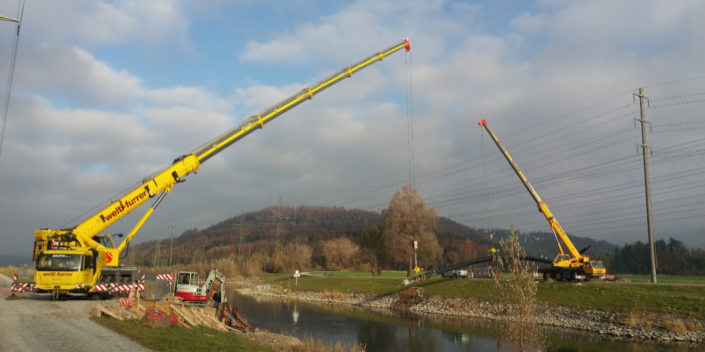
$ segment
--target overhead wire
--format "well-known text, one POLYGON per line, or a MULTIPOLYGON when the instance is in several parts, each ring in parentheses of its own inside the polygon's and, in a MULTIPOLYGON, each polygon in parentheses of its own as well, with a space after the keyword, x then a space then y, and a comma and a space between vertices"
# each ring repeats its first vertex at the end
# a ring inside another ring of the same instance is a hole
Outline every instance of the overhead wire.
MULTIPOLYGON (((407 172, 407 170, 401 170, 390 174, 378 177, 371 180, 360 183, 354 186, 345 187, 334 191, 325 192, 315 196, 304 198, 304 200, 310 200, 341 192, 348 189, 353 189, 384 179, 403 173, 407 172)), ((629 92, 621 93, 598 102, 586 106, 577 110, 550 120, 545 123, 551 123, 565 118, 603 104, 632 93, 632 91, 627 91, 629 92)), ((432 161, 419 166, 424 168, 459 155, 470 152, 476 148, 472 147, 432 161)), ((535 126, 525 129, 521 132, 514 133, 507 136, 509 138, 529 130, 539 127, 541 125, 535 125, 535 126)), ((509 145, 513 148, 515 146, 509 145)))
POLYGON ((701 102, 705 102, 705 99, 701 99, 701 100, 690 101, 682 102, 667 104, 651 106, 647 107, 650 109, 654 109, 664 107, 682 105, 691 104, 701 102))
POLYGON ((19 42, 21 25, 24 11, 24 0, 22 0, 21 5, 18 2, 18 17, 19 21, 17 23, 16 34, 14 39, 9 70, 8 85, 7 83, 6 93, 3 110, 2 124, 0 127, 0 155, 2 154, 2 150, 4 139, 4 135, 6 128, 11 95, 17 54, 19 42))
POLYGON ((703 79, 705 79, 705 76, 697 76, 699 77, 695 77, 672 81, 656 84, 645 86, 644 87, 644 88, 648 88, 660 86, 668 85, 686 82, 703 79))
POLYGON ((688 97, 703 95, 705 95, 705 91, 704 93, 698 93, 694 94, 682 95, 667 97, 655 99, 649 99, 650 102, 657 101, 667 100, 678 99, 688 97))
MULTIPOLYGON (((638 183, 625 183, 617 185, 594 189, 581 192, 568 194, 567 197, 578 198, 576 197, 581 197, 581 202, 585 202, 585 199, 606 193, 611 193, 631 188, 638 188, 642 185, 638 183)), ((493 195, 494 200, 509 196, 526 193, 518 186, 507 190, 503 193, 498 193, 493 195)), ((663 181, 669 181, 696 175, 703 170, 698 169, 695 173, 680 175, 684 172, 673 174, 671 178, 664 180, 657 178, 651 183, 659 183, 663 181)), ((437 201, 431 204, 438 205, 439 208, 444 208, 449 206, 453 206, 465 203, 474 197, 463 197, 454 199, 452 204, 439 205, 437 201)), ((545 186, 542 189, 550 188, 545 186)), ((508 215, 518 215, 517 213, 508 215)), ((553 205, 554 200, 550 201, 553 205)), ((496 216, 497 218, 501 218, 500 216, 496 216)), ((475 219, 479 221, 482 219, 475 219)), ((501 216, 507 216, 505 214, 501 216)), ((551 185, 551 187, 556 185, 551 185)))
MULTIPOLYGON (((326 204, 330 205, 334 204, 339 205, 347 203, 352 200, 359 200, 367 198, 375 194, 369 195, 372 193, 385 189, 398 186, 399 182, 395 182, 369 192, 363 193, 366 197, 362 197, 362 194, 357 194, 353 197, 326 204)), ((610 135, 597 140, 592 140, 580 146, 564 149, 551 155, 552 156, 563 154, 582 147, 623 133, 633 132, 637 130, 630 129, 629 130, 610 135)), ((431 172, 422 176, 422 180, 417 182, 417 184, 423 183, 438 178, 425 178, 428 176, 455 168, 468 162, 465 162, 431 172)), ((618 141, 618 142, 600 147, 580 154, 581 155, 605 148, 617 144, 625 142, 623 141, 618 141)), ((444 177, 470 169, 472 167, 466 167, 466 168, 445 173, 440 176, 444 177)), ((513 177, 513 173, 494 179, 495 180, 513 177)), ((545 166, 545 163, 527 170, 531 170, 545 166)), ((494 162, 501 162, 501 157, 494 158, 494 162)), ((506 170, 501 170, 503 171, 493 173, 487 176, 499 173, 506 172, 506 170)), ((478 157, 474 161, 482 161, 482 157, 478 157)), ((552 160, 546 163, 554 162, 557 160, 552 160)), ((622 116, 628 116, 630 114, 622 116)), ((545 160, 547 158, 541 158, 545 160)))

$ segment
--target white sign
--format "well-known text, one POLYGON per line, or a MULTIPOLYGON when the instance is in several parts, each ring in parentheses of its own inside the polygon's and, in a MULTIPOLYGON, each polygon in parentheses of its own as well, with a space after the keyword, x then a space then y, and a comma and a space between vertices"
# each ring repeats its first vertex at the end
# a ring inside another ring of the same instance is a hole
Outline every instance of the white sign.
POLYGON ((414 249, 418 249, 418 241, 413 241, 414 249))
POLYGON ((296 278, 300 277, 299 270, 295 270, 295 272, 294 277, 296 278))

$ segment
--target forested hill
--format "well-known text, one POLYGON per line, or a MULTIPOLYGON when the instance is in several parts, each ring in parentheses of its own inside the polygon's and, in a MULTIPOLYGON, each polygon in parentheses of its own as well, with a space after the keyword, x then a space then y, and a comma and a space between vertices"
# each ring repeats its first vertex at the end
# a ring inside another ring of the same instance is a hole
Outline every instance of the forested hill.
MULTIPOLYGON (((281 214, 278 207, 272 206, 257 211, 235 216, 202 230, 195 229, 187 230, 174 240, 174 263, 189 263, 195 261, 227 257, 231 253, 240 253, 241 246, 246 254, 259 253, 269 256, 273 255, 276 245, 278 222, 280 216, 284 244, 292 242, 306 244, 313 247, 321 241, 328 241, 341 237, 348 237, 353 243, 357 243, 360 235, 365 228, 383 221, 383 214, 357 209, 347 209, 339 207, 302 206, 294 207, 282 207, 281 214), (240 240, 242 232, 242 246, 240 240)), ((462 240, 469 239, 477 244, 479 250, 483 253, 493 245, 497 246, 498 239, 508 234, 508 230, 498 230, 493 243, 486 232, 463 225, 449 219, 441 217, 437 225, 438 240, 445 251, 450 250, 462 240)), ((520 239, 531 255, 543 255, 555 254, 557 248, 552 234, 540 234, 522 235, 520 239)), ((159 259, 155 254, 156 241, 150 241, 132 247, 135 264, 148 265, 159 259)), ((592 253, 612 253, 617 246, 602 241, 598 242, 586 238, 572 237, 575 241, 577 247, 593 244, 592 253)), ((161 263, 168 260, 170 240, 161 239, 160 251, 161 263)))
MULTIPOLYGON (((558 247, 556 238, 553 233, 545 232, 538 232, 526 233, 518 232, 520 242, 528 254, 538 256, 542 255, 552 259, 558 254, 558 247)), ((596 255, 613 254, 618 246, 603 240, 598 241, 587 237, 582 237, 568 234, 571 241, 578 251, 588 246, 592 247, 584 253, 587 255, 596 255)), ((497 239, 505 238, 510 235, 510 230, 495 230, 495 243, 498 243, 497 239)), ((564 252, 568 252, 567 248, 561 242, 564 252)))

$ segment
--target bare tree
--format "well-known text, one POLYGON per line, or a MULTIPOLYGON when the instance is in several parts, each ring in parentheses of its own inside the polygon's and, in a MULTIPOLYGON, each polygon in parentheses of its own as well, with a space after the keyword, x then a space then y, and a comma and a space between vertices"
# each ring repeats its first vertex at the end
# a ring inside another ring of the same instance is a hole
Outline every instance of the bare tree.
POLYGON ((523 259, 527 254, 519 243, 518 236, 514 234, 513 223, 510 237, 499 242, 501 256, 496 256, 495 260, 499 271, 510 272, 512 279, 502 279, 496 276, 495 282, 507 310, 506 315, 507 319, 501 326, 500 333, 509 346, 506 350, 522 352, 542 350, 545 339, 544 333, 533 320, 536 314, 536 305, 535 298, 537 290, 537 282, 534 275, 537 271, 536 263, 523 259))
POLYGON ((439 217, 435 208, 427 209, 426 204, 422 197, 418 194, 418 190, 410 184, 405 184, 402 189, 396 191, 390 202, 389 209, 384 215, 385 237, 384 243, 391 263, 397 267, 408 263, 407 278, 411 275, 414 254, 413 241, 418 241, 417 257, 419 266, 426 266, 435 264, 440 254, 442 253, 434 230, 439 217))
POLYGON ((325 256, 328 269, 333 270, 339 270, 350 269, 355 266, 355 255, 358 250, 358 246, 353 243, 346 237, 341 237, 334 240, 327 242, 323 250, 325 256))
POLYGON ((284 249, 284 267, 290 271, 295 270, 303 270, 308 269, 311 263, 312 250, 311 247, 305 244, 295 243, 288 243, 284 249))

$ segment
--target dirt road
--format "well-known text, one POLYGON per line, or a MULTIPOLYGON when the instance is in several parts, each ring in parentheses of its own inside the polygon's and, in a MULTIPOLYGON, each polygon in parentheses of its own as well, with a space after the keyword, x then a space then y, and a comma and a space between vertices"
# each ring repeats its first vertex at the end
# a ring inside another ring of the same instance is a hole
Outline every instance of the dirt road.
MULTIPOLYGON (((61 301, 53 301, 49 298, 34 298, 29 295, 21 295, 21 300, 6 300, 7 294, 0 294, 0 352, 21 351, 90 351, 103 350, 150 351, 120 335, 97 324, 90 320, 90 308, 95 305, 96 301, 71 300, 61 301)), ((8 292, 11 281, 0 274, 0 292, 8 292)))

